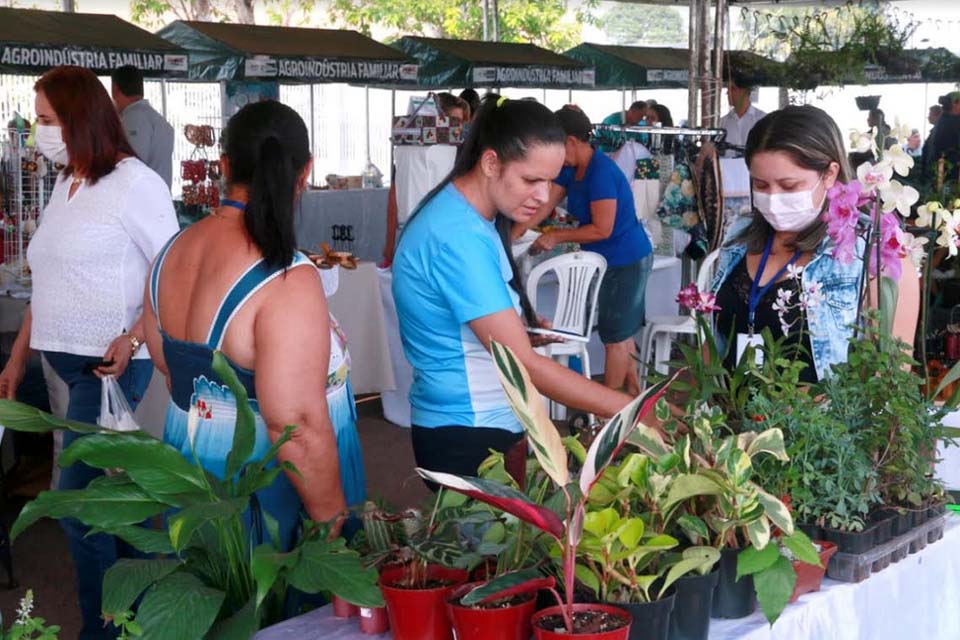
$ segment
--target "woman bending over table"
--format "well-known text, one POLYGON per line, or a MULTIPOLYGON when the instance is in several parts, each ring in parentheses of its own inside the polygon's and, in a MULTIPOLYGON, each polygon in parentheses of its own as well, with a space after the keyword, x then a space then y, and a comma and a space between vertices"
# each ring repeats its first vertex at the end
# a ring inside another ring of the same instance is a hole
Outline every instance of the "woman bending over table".
POLYGON ((426 197, 402 233, 394 265, 393 289, 405 353, 415 372, 410 397, 412 408, 412 439, 417 465, 431 470, 472 475, 491 449, 506 452, 516 446, 520 466, 511 468, 514 475, 521 474, 525 452, 522 428, 509 405, 489 351, 491 339, 510 347, 528 370, 537 389, 554 400, 608 418, 628 403, 631 397, 592 382, 534 351, 526 328, 540 325, 525 295, 508 247, 510 223, 527 224, 548 199, 549 186, 562 167, 566 136, 555 115, 537 102, 486 97, 451 174, 426 197))
MULTIPOLYGON (((843 139, 835 122, 825 111, 811 106, 793 106, 768 114, 755 125, 748 136, 745 157, 751 174, 754 214, 744 230, 731 230, 731 238, 720 251, 713 286, 721 310, 717 314, 717 337, 723 353, 727 336, 734 335, 735 343, 729 346, 724 365, 733 369, 748 343, 757 341, 763 329, 769 329, 774 338, 782 337, 787 326, 787 348, 793 347, 806 365, 800 380, 813 383, 829 374, 831 365, 846 361, 848 344, 857 315, 862 280, 864 243, 860 240, 853 261, 846 265, 832 258, 832 246, 822 214, 827 210, 827 191, 838 182, 847 183, 851 174, 846 158, 843 139), (802 313, 798 304, 788 304, 785 311, 773 307, 782 295, 796 303, 802 286, 805 292, 812 286, 819 286, 825 300, 802 313)), ((913 343, 919 306, 919 281, 908 257, 904 260, 893 334, 908 345, 913 343)))

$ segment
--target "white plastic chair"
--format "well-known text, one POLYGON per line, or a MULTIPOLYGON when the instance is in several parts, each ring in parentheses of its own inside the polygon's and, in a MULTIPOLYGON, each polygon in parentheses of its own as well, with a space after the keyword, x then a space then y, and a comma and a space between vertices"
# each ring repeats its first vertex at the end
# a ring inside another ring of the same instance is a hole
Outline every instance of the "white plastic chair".
MULTIPOLYGON (((533 268, 527 280, 526 287, 527 294, 533 308, 537 310, 538 288, 542 277, 550 271, 555 272, 559 287, 556 309, 551 321, 552 325, 551 331, 563 337, 567 342, 538 347, 539 352, 558 361, 561 365, 568 366, 570 356, 579 356, 582 366, 582 373, 587 378, 592 377, 587 347, 597 314, 597 303, 600 286, 607 267, 606 260, 598 253, 579 251, 551 258, 533 268)), ((551 415, 557 420, 565 418, 565 407, 551 401, 551 415)))
MULTIPOLYGON (((658 373, 666 374, 668 370, 666 363, 670 358, 671 343, 676 335, 696 335, 697 325, 694 313, 692 312, 683 315, 673 316, 656 316, 647 318, 642 334, 640 361, 640 377, 642 388, 646 386, 646 374, 652 351, 654 358, 654 368, 658 373)), ((705 256, 699 268, 696 281, 699 291, 708 291, 712 283, 715 264, 720 252, 715 251, 705 256)))

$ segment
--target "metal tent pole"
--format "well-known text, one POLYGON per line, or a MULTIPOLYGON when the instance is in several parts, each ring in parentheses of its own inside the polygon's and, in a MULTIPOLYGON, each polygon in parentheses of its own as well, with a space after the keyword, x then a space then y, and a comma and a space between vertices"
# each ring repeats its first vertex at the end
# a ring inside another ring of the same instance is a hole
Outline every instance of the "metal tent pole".
POLYGON ((365 89, 365 123, 366 145, 366 154, 367 164, 369 165, 371 161, 371 147, 370 124, 370 97, 369 93, 370 89, 368 85, 365 89))
POLYGON ((484 42, 489 40, 489 0, 483 0, 481 9, 483 14, 483 29, 482 33, 484 42))
POLYGON ((714 70, 712 98, 712 112, 708 123, 704 123, 710 126, 714 126, 718 123, 721 110, 721 105, 724 57, 724 45, 725 23, 727 15, 727 0, 716 0, 716 9, 714 35, 714 70))
POLYGON ((494 42, 499 42, 500 38, 499 29, 499 15, 498 0, 490 0, 490 4, 492 12, 491 19, 492 17, 492 38, 494 42))
POLYGON ((699 39, 698 34, 699 30, 698 21, 699 15, 698 0, 691 0, 689 7, 689 39, 688 43, 689 53, 688 100, 688 111, 687 122, 688 126, 693 127, 697 125, 698 100, 698 55, 699 39))
MULTIPOLYGON (((317 154, 316 122, 315 109, 315 84, 309 84, 310 96, 309 104, 310 122, 311 153, 315 158, 317 154)), ((316 162, 314 161, 311 167, 311 184, 316 185, 316 162)))
POLYGON ((162 115, 165 120, 168 118, 168 102, 167 87, 167 83, 166 79, 161 79, 161 111, 162 115))
POLYGON ((698 76, 701 87, 701 102, 700 125, 708 125, 711 113, 710 80, 709 76, 710 40, 710 0, 699 0, 699 7, 700 14, 698 18, 699 31, 698 56, 698 76))

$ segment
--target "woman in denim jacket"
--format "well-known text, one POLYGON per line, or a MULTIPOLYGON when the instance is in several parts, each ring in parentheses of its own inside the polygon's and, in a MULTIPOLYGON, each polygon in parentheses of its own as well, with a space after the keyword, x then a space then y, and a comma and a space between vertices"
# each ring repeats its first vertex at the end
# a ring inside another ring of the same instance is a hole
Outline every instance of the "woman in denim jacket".
MULTIPOLYGON (((832 248, 822 216, 827 206, 827 191, 837 182, 845 183, 852 174, 847 165, 843 139, 835 122, 826 112, 812 106, 793 106, 768 114, 751 130, 746 147, 746 160, 751 172, 754 215, 730 229, 728 242, 721 248, 712 289, 718 295, 717 334, 726 367, 734 367, 747 344, 756 343, 765 328, 776 338, 786 335, 786 348, 799 348, 796 356, 807 364, 801 375, 801 382, 814 382, 827 376, 833 364, 845 361, 856 318, 862 282, 864 242, 859 240, 855 259, 847 265, 832 258, 832 248), (812 301, 804 310, 801 297, 812 301), (728 338, 734 341, 726 350, 728 338)), ((919 282, 913 265, 905 264, 899 287, 899 299, 894 322, 894 335, 909 345, 913 342, 919 305, 919 282)))

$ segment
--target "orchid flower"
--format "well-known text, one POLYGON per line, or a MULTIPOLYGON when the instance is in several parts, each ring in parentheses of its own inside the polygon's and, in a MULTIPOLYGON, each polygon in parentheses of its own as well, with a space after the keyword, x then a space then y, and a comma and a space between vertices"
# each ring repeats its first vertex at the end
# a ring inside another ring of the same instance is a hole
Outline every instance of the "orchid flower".
POLYGON ((900 121, 899 117, 895 117, 894 124, 891 130, 890 135, 898 140, 897 148, 903 150, 899 145, 905 143, 910 136, 912 132, 910 127, 900 121))
POLYGON ((905 231, 901 231, 900 242, 915 268, 917 272, 918 277, 922 276, 922 272, 924 261, 927 255, 926 245, 929 240, 925 237, 917 237, 905 231))
POLYGON ((858 153, 865 153, 874 149, 875 145, 874 137, 872 131, 864 133, 854 129, 850 129, 850 143, 853 150, 858 153))
POLYGON ((892 145, 884 154, 883 161, 888 162, 894 171, 901 176, 907 176, 914 165, 914 158, 907 153, 900 145, 892 145))
POLYGON ((915 223, 919 227, 929 227, 934 226, 938 217, 936 214, 943 209, 941 203, 935 201, 931 201, 919 207, 917 211, 918 214, 915 223))
POLYGON ((893 181, 880 191, 883 204, 882 211, 885 213, 896 210, 905 216, 909 216, 911 211, 911 207, 918 201, 920 196, 918 191, 914 188, 910 186, 905 186, 898 182, 893 181))
POLYGON ((875 164, 868 162, 861 164, 857 169, 857 177, 866 192, 870 192, 876 189, 881 189, 890 183, 894 170, 893 166, 885 160, 875 164))
POLYGON ((680 290, 676 299, 681 308, 699 313, 709 313, 722 310, 716 303, 716 295, 710 292, 700 292, 695 283, 692 283, 680 290))
POLYGON ((952 213, 944 210, 938 213, 941 221, 940 234, 936 241, 937 245, 948 249, 949 256, 953 257, 958 254, 957 240, 958 240, 956 225, 960 216, 957 211, 952 213))

